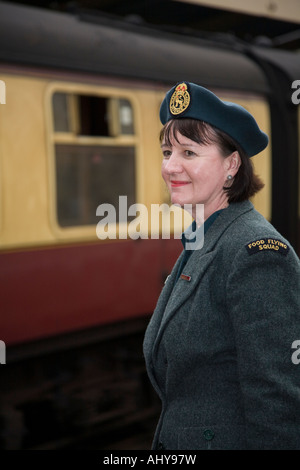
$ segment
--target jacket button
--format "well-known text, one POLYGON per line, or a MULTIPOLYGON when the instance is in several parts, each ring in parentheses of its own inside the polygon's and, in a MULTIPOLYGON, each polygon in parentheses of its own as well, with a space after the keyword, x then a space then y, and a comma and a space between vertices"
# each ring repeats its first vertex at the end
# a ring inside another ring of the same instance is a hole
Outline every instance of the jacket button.
POLYGON ((204 430, 203 434, 204 438, 208 441, 212 440, 215 434, 214 433, 211 429, 207 429, 205 430, 204 430))
POLYGON ((158 448, 159 450, 163 450, 164 448, 164 446, 162 442, 159 442, 158 444, 158 448))

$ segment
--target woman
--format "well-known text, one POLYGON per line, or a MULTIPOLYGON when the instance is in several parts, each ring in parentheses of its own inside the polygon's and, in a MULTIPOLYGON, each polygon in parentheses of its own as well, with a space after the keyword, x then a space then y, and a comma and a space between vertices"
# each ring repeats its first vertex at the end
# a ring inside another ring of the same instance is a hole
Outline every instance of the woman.
MULTIPOLYGON (((203 229, 202 248, 183 250, 164 286, 145 335, 144 352, 149 377, 162 402, 162 409, 153 442, 153 449, 300 449, 300 367, 291 360, 294 340, 300 340, 300 262, 292 247, 263 216, 256 211, 249 200, 264 184, 254 175, 250 157, 262 151, 268 145, 268 137, 259 128, 252 115, 236 104, 224 102, 207 89, 192 83, 182 82, 167 93, 161 106, 160 117, 164 126, 161 132, 161 143, 163 155, 162 175, 170 192, 172 203, 181 205, 192 204, 194 219, 192 231, 203 229), (204 204, 204 230, 201 218, 197 217, 196 204, 204 204)), ((184 247, 187 242, 187 232, 182 239, 184 247)))

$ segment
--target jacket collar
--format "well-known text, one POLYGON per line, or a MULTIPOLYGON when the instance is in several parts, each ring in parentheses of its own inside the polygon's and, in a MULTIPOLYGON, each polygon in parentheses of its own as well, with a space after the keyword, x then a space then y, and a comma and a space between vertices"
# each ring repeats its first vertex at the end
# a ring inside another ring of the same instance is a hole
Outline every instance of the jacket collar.
MULTIPOLYGON (((239 203, 233 203, 221 212, 214 222, 209 228, 208 233, 204 237, 202 244, 200 244, 201 248, 196 250, 193 256, 191 256, 186 266, 193 271, 195 267, 199 265, 199 257, 202 257, 208 253, 212 252, 218 241, 223 234, 235 220, 245 213, 254 209, 253 205, 249 200, 239 203)), ((166 283, 171 283, 173 289, 176 278, 176 274, 180 264, 183 254, 182 252, 174 267, 166 283)))

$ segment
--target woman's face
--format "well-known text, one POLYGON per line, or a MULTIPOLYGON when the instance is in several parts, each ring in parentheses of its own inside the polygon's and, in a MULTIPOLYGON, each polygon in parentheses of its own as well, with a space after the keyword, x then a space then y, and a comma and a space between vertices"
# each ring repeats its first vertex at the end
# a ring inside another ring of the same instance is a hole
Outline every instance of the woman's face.
POLYGON ((197 143, 177 132, 177 140, 173 137, 169 147, 163 139, 162 146, 163 157, 162 168, 162 176, 169 190, 172 203, 182 206, 185 204, 204 204, 204 210, 207 215, 225 206, 228 199, 223 189, 229 172, 229 159, 223 157, 218 147, 214 144, 205 145, 197 143))

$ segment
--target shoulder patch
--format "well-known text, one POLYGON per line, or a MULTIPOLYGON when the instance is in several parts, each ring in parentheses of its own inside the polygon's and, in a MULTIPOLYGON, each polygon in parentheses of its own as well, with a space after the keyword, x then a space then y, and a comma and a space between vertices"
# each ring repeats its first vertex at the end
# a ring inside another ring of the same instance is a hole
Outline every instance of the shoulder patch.
POLYGON ((251 242, 246 245, 245 246, 250 256, 251 255, 259 252, 266 251, 273 251, 281 254, 285 256, 286 256, 289 250, 289 246, 285 243, 278 239, 264 238, 260 238, 262 239, 255 240, 251 242))

